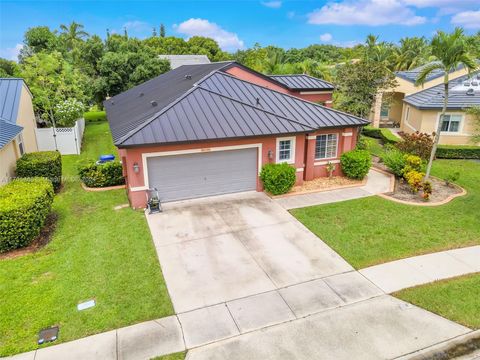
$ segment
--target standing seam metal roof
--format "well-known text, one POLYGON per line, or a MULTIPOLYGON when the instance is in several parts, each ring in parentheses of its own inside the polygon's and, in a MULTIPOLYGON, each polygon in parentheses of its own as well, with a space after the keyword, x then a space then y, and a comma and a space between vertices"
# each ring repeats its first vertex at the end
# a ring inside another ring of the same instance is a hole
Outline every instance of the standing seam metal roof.
POLYGON ((293 74, 289 75, 271 75, 270 77, 286 85, 289 89, 296 90, 333 90, 334 86, 333 84, 324 80, 317 78, 304 74, 293 74))
POLYGON ((0 118, 0 149, 1 149, 11 141, 19 134, 20 134, 23 129, 24 128, 20 126, 12 123, 6 120, 7 119, 0 118))
POLYGON ((9 122, 15 124, 17 119, 18 111, 23 83, 23 79, 15 78, 0 78, 0 117, 9 122))

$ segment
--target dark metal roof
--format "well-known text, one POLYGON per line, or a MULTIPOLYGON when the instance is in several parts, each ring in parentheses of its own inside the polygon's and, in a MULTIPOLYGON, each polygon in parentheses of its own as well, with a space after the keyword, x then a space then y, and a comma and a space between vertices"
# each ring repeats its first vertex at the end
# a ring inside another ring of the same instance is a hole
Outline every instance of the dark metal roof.
MULTIPOLYGON (((396 76, 412 83, 415 83, 417 79, 419 74, 425 67, 437 62, 434 61, 410 70, 403 71, 399 71, 395 72, 396 76)), ((436 69, 429 74, 426 79, 426 82, 428 82, 444 75, 444 71, 440 69, 436 69)), ((463 65, 460 65, 456 68, 451 70, 450 73, 457 71, 463 68, 463 65)))
POLYGON ((333 90, 334 86, 333 84, 324 80, 317 78, 304 74, 293 74, 291 75, 271 75, 270 77, 277 81, 282 83, 292 90, 296 90, 298 91, 303 90, 307 91, 318 90, 333 90))
POLYGON ((115 145, 122 147, 151 144, 183 142, 297 133, 310 131, 320 128, 366 125, 368 121, 239 79, 224 72, 232 63, 214 63, 206 65, 193 65, 180 67, 104 102, 115 145), (152 107, 150 101, 156 101, 158 106, 152 107), (193 75, 188 79, 184 78, 186 74, 193 75))
POLYGON ((13 123, 12 123, 6 119, 2 118, 0 118, 0 149, 1 149, 16 137, 23 129, 24 128, 20 126, 13 123))
MULTIPOLYGON (((449 86, 448 109, 462 109, 480 104, 480 78, 480 71, 471 75, 467 75, 454 79, 449 82, 449 86), (474 89, 473 95, 467 95, 467 88, 463 88, 462 84, 469 79, 471 77, 470 81, 475 81, 479 84, 475 87, 471 87, 474 89)), ((443 83, 421 91, 404 98, 404 102, 417 108, 422 109, 441 109, 443 106, 445 90, 443 83)))
POLYGON ((0 78, 0 117, 9 122, 15 124, 17 119, 19 104, 20 101, 23 82, 23 79, 15 78, 0 78))
POLYGON ((231 62, 217 62, 217 63, 193 65, 184 65, 154 78, 130 89, 109 99, 104 101, 104 104, 113 138, 115 143, 132 130, 140 126, 147 119, 181 96, 187 91, 192 88, 195 83, 208 74, 213 71, 222 68, 231 64, 231 62), (154 101, 156 106, 151 105, 154 101))
POLYGON ((316 129, 328 127, 359 126, 366 125, 368 121, 355 116, 326 107, 283 93, 272 90, 237 78, 222 72, 215 72, 201 81, 198 85, 216 92, 224 94, 257 107, 286 117, 300 122, 316 129))
POLYGON ((154 116, 133 132, 120 141, 120 145, 127 146, 142 144, 173 143, 206 140, 234 138, 291 133, 306 132, 313 129, 307 126, 281 116, 217 93, 201 87, 196 87, 168 107, 161 113, 154 116))

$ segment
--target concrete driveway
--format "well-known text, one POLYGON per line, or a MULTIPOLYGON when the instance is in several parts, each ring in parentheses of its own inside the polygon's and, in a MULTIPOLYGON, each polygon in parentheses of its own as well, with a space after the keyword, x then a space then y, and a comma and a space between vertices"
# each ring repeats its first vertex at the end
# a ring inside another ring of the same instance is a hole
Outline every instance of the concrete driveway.
POLYGON ((166 204, 164 213, 147 216, 166 283, 176 312, 180 313, 301 283, 353 270, 351 266, 302 225, 284 209, 263 194, 254 192, 230 195, 166 204))

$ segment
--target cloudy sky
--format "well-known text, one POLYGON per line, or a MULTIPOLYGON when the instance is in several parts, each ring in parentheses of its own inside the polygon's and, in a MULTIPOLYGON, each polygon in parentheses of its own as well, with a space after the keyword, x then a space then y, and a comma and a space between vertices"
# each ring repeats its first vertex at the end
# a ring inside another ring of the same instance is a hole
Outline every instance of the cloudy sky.
POLYGON ((302 47, 316 43, 333 44, 343 46, 351 46, 363 41, 368 33, 379 35, 382 40, 395 42, 404 36, 430 36, 438 29, 449 31, 456 26, 463 26, 468 33, 474 33, 480 30, 480 0, 334 0, 330 1, 298 0, 286 1, 282 0, 164 1, 48 1, 12 1, 0 0, 0 57, 15 58, 22 45, 23 33, 30 26, 47 25, 54 29, 73 20, 84 24, 87 32, 105 37, 106 31, 123 33, 125 27, 132 36, 143 38, 150 35, 154 27, 158 29, 160 23, 164 23, 168 34, 186 38, 197 35, 215 38, 224 50, 233 51, 251 46, 257 42, 263 45, 275 45, 287 48, 302 47))

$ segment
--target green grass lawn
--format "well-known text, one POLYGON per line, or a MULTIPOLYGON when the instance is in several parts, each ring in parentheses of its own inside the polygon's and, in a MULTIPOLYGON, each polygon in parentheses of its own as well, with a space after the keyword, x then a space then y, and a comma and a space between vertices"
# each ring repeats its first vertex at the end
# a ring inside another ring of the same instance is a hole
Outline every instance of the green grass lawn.
POLYGON ((143 321, 173 314, 173 309, 166 289, 148 227, 142 212, 127 208, 117 211, 112 210, 114 206, 127 203, 127 198, 124 190, 100 192, 87 192, 82 189, 76 175, 77 163, 83 158, 94 158, 103 153, 116 153, 106 122, 87 124, 82 155, 63 156, 63 174, 66 178, 62 191, 55 197, 53 210, 58 216, 57 227, 50 243, 43 249, 35 253, 14 259, 0 260, 0 356, 36 349, 37 334, 40 329, 54 325, 61 326, 58 343, 143 321), (77 303, 95 298, 97 305, 93 308, 79 312, 76 308, 77 303))
POLYGON ((400 291, 392 295, 401 299, 419 306, 442 316, 471 328, 476 329, 480 329, 480 274, 476 274, 445 280, 400 291))
POLYGON ((184 352, 180 352, 162 356, 153 358, 153 359, 150 360, 184 360, 186 355, 186 354, 185 350, 184 352))
POLYGON ((480 162, 466 160, 436 160, 433 169, 433 175, 443 177, 455 170, 461 173, 458 183, 469 192, 466 196, 460 197, 447 204, 436 207, 424 207, 399 204, 376 196, 349 201, 292 210, 292 214, 356 268, 361 268, 411 256, 454 248, 480 244, 480 162))

